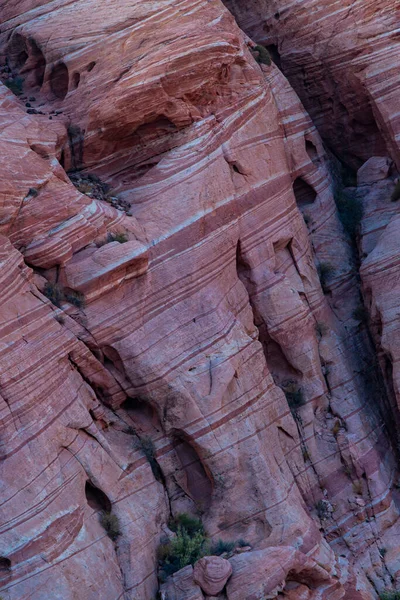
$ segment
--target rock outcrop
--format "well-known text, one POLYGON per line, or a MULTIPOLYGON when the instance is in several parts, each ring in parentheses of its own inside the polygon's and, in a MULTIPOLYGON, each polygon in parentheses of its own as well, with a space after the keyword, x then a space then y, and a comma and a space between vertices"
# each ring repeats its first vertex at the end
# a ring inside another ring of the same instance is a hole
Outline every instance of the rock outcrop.
MULTIPOLYGON (((395 440, 398 411, 396 294, 395 290, 397 205, 387 201, 394 185, 398 146, 393 99, 398 81, 389 64, 395 54, 379 54, 378 34, 357 54, 351 17, 329 24, 349 46, 349 60, 337 62, 343 107, 353 104, 357 115, 340 120, 327 100, 320 103, 296 81, 308 78, 317 43, 307 62, 310 35, 323 36, 325 26, 302 24, 303 3, 287 8, 274 1, 278 23, 286 22, 286 44, 297 51, 279 49, 283 66, 329 146, 353 168, 371 157, 384 157, 359 171, 360 187, 352 192, 365 207, 358 244, 363 293, 371 315, 361 319, 355 248, 340 221, 333 194, 338 187, 337 163, 327 154, 317 129, 279 67, 255 61, 254 41, 275 44, 273 27, 261 38, 255 25, 262 4, 231 4, 245 33, 220 1, 117 2, 111 7, 105 0, 5 2, 1 5, 0 48, 0 143, 4 160, 0 163, 1 439, 0 582, 4 600, 59 598, 151 600, 157 592, 157 550, 170 517, 185 512, 200 516, 209 539, 244 542, 246 550, 226 558, 207 557, 169 576, 159 590, 166 600, 202 600, 205 594, 237 600, 277 595, 292 600, 365 600, 398 583, 398 502, 395 440), (371 53, 379 59, 379 75, 364 65, 371 53), (360 127, 353 124, 362 112, 366 116, 360 127), (388 88, 383 94, 382 73, 386 72, 388 88), (333 129, 336 122, 346 129, 346 135, 333 129), (289 26, 303 27, 304 39, 289 26)), ((321 50, 316 68, 331 95, 334 84, 327 77, 338 40, 334 34, 326 56, 321 50)), ((367 18, 390 31, 394 21, 387 1, 367 18)), ((270 8, 261 20, 269 24, 270 8)))

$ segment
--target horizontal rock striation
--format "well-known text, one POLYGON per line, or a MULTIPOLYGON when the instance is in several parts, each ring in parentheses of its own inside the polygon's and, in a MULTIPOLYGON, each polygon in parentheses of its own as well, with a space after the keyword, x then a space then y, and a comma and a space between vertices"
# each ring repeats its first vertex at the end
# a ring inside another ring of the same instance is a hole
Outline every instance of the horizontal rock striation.
MULTIPOLYGON (((239 599, 243 585, 255 598, 280 591, 288 598, 364 600, 395 581, 398 565, 384 561, 382 536, 396 536, 397 498, 390 488, 398 473, 375 391, 364 378, 372 346, 366 331, 352 315, 359 302, 352 249, 337 215, 328 160, 319 133, 287 80, 275 65, 259 65, 252 54, 253 45, 220 2, 116 2, 113 11, 105 1, 54 2, 3 2, 0 40, 3 84, 0 94, 0 144, 9 160, 0 164, 4 192, 0 197, 0 292, 3 296, 1 331, 2 463, 0 576, 5 600, 55 597, 69 600, 84 592, 85 598, 151 599, 157 591, 157 550, 169 518, 185 511, 200 516, 210 539, 245 540, 251 546, 230 559, 234 571, 226 586, 227 599, 239 599), (118 201, 93 193, 109 185, 118 201)), ((189 566, 166 580, 160 591, 181 600, 204 598, 189 566)))
POLYGON ((335 3, 328 0, 309 1, 303 0, 294 5, 284 0, 225 0, 226 4, 236 17, 242 29, 257 42, 267 46, 300 97, 325 141, 345 163, 355 169, 372 156, 391 156, 400 168, 399 144, 400 140, 400 123, 397 106, 399 102, 400 88, 396 57, 399 51, 398 25, 399 21, 399 6, 390 0, 354 2, 350 0, 335 3))

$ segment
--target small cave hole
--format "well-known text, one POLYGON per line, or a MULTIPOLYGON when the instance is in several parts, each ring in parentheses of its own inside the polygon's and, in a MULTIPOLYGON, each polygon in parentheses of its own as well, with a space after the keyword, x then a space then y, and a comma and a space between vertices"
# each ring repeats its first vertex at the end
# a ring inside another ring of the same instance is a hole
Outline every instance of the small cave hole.
POLYGON ((34 84, 39 87, 43 85, 46 63, 45 58, 42 52, 34 40, 30 39, 30 60, 31 66, 30 70, 34 73, 33 80, 34 84))
POLYGON ((278 45, 273 44, 266 46, 266 47, 273 61, 278 67, 281 71, 282 70, 282 66, 281 57, 278 49, 278 45))
POLYGON ((67 94, 68 90, 68 84, 69 80, 68 69, 65 63, 60 63, 52 69, 50 76, 50 86, 51 90, 56 97, 60 99, 64 99, 67 94))
POLYGON ((11 570, 11 560, 5 557, 0 557, 0 572, 7 572, 11 570))
POLYGON ((78 72, 74 72, 72 76, 72 89, 74 90, 78 88, 80 81, 80 73, 78 72))
POLYGON ((302 207, 307 206, 313 204, 317 196, 317 194, 311 185, 310 185, 301 178, 297 178, 294 182, 293 189, 295 196, 298 207, 302 207))
POLYGON ((87 71, 90 72, 92 71, 96 64, 96 63, 97 62, 93 61, 89 63, 86 68, 87 71))
POLYGON ((240 173, 240 171, 238 167, 234 164, 232 166, 233 171, 237 173, 240 173))
POLYGON ((318 151, 316 147, 313 142, 309 140, 305 140, 306 151, 309 157, 312 162, 316 162, 318 159, 318 151))
POLYGON ((103 511, 109 513, 111 513, 112 506, 111 502, 106 494, 101 490, 95 486, 88 480, 85 485, 85 493, 88 504, 91 508, 97 511, 103 511))
POLYGON ((174 437, 173 444, 176 453, 182 468, 186 476, 187 492, 195 503, 205 509, 210 505, 213 488, 212 480, 201 460, 195 448, 185 438, 184 434, 179 434, 174 437))

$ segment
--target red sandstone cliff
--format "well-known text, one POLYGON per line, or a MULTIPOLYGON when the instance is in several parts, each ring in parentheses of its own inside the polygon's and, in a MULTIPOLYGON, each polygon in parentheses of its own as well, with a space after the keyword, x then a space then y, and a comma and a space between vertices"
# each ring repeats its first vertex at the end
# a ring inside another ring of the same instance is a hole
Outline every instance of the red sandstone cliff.
POLYGON ((398 156, 398 75, 394 67, 396 17, 389 1, 374 10, 353 9, 340 19, 327 9, 311 26, 301 18, 309 3, 228 3, 244 32, 220 1, 132 2, 26 0, 1 3, 0 169, 1 423, 0 581, 3 600, 152 599, 158 590, 156 552, 170 518, 186 511, 201 518, 209 539, 231 541, 242 538, 250 545, 228 557, 231 565, 216 561, 188 567, 169 577, 160 589, 161 597, 179 600, 285 598, 289 600, 365 600, 400 584, 396 427, 398 420, 397 329, 397 204, 390 202, 398 156), (333 193, 358 197, 365 215, 351 241, 339 220, 333 193), (257 63, 253 42, 279 46, 275 57, 311 114, 313 122, 278 66, 257 63), (354 170, 375 154, 385 157, 361 170, 357 188, 340 181, 338 158, 354 170), (120 535, 110 540, 99 519, 102 509, 119 519, 120 535), (381 53, 382 27, 391 41, 390 52, 381 53), (348 60, 338 60, 337 44, 348 51, 348 60), (319 91, 315 95, 302 83, 311 78, 319 91), (329 52, 319 48, 329 29, 329 52), (337 103, 347 107, 346 117, 337 113, 337 103), (333 55, 339 75, 331 80, 333 55))

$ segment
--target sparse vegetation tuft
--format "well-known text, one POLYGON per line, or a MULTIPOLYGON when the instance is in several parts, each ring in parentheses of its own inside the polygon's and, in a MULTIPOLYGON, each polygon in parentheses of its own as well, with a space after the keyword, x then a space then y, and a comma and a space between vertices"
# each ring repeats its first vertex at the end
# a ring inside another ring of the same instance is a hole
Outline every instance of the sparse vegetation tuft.
POLYGON ((318 516, 321 520, 324 520, 330 517, 329 503, 325 500, 319 500, 316 505, 316 508, 318 516))
POLYGON ((160 568, 159 577, 163 581, 170 575, 174 573, 188 565, 193 564, 200 558, 206 554, 208 550, 208 544, 203 527, 200 521, 184 513, 176 516, 169 524, 170 528, 177 534, 174 538, 165 543, 160 545, 158 549, 158 557, 160 568))
POLYGON ((112 242, 117 242, 121 244, 125 243, 129 240, 126 234, 121 232, 115 233, 108 232, 105 240, 97 243, 97 246, 100 247, 112 242))
POLYGON ((327 293, 327 285, 328 281, 333 274, 335 273, 335 269, 334 268, 330 263, 326 262, 320 262, 317 268, 318 273, 321 285, 322 288, 324 293, 327 293))
POLYGON ((379 595, 380 600, 400 600, 400 591, 388 590, 386 590, 379 595))
POLYGON ((216 555, 219 556, 223 554, 224 553, 231 553, 234 549, 237 543, 233 542, 227 542, 219 538, 218 542, 214 543, 211 547, 210 551, 212 555, 216 555))
POLYGON ((253 50, 258 53, 256 57, 256 61, 261 64, 266 64, 264 65, 270 66, 272 61, 271 62, 271 57, 269 51, 263 46, 259 44, 255 46, 253 50))
POLYGON ((391 201, 394 202, 400 200, 400 182, 399 180, 396 184, 391 196, 391 201))
POLYGON ((100 522, 102 526, 111 540, 116 541, 121 534, 120 526, 118 517, 114 513, 110 512, 103 511, 100 515, 100 522))
POLYGON ((69 303, 78 308, 83 308, 85 304, 84 298, 83 294, 77 291, 72 290, 70 291, 66 291, 64 294, 65 298, 69 303))
POLYGON ((46 282, 44 289, 44 294, 55 306, 59 307, 61 303, 64 298, 63 289, 59 284, 50 282, 46 282))
POLYGON ((71 290, 65 290, 59 283, 46 282, 44 289, 44 294, 55 306, 60 307, 63 300, 64 300, 75 306, 79 308, 83 308, 85 303, 83 294, 77 291, 71 290))

